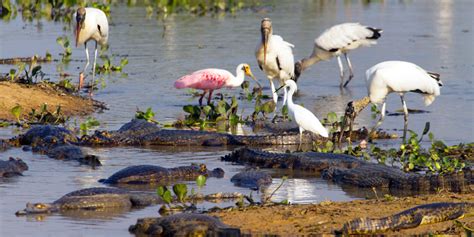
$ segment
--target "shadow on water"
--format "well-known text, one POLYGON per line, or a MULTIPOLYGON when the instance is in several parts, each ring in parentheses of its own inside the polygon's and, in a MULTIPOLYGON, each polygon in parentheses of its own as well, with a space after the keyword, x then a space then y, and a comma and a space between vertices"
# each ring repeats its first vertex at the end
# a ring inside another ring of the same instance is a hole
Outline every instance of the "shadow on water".
MULTIPOLYGON (((253 52, 259 39, 259 23, 262 17, 272 17, 275 33, 296 45, 294 52, 296 60, 310 55, 314 38, 325 29, 337 23, 353 21, 385 29, 378 45, 351 53, 355 76, 347 90, 338 91, 339 78, 336 60, 318 63, 300 76, 299 93, 294 102, 304 105, 322 119, 332 110, 341 116, 348 101, 366 95, 364 70, 379 62, 386 60, 404 60, 413 62, 428 70, 439 72, 445 85, 436 101, 426 109, 431 113, 410 114, 409 128, 421 132, 426 121, 431 121, 431 131, 439 138, 450 144, 474 140, 474 113, 472 89, 473 57, 465 47, 474 41, 471 19, 473 5, 468 1, 437 1, 430 4, 414 1, 308 1, 286 2, 282 1, 260 11, 242 11, 233 16, 200 17, 182 14, 170 15, 163 21, 145 17, 145 6, 129 7, 119 4, 111 8, 110 48, 108 55, 127 55, 129 63, 124 69, 125 77, 120 73, 101 75, 107 85, 95 94, 96 99, 107 103, 110 110, 92 115, 101 121, 101 129, 115 130, 133 117, 137 107, 144 108, 151 107, 157 112, 156 119, 161 122, 171 122, 184 115, 182 107, 187 104, 198 103, 187 92, 173 89, 173 82, 181 76, 201 68, 215 67, 233 70, 238 63, 248 62, 256 77, 264 84, 268 83, 265 75, 257 69, 253 52)), ((229 153, 234 147, 215 148, 197 147, 161 147, 146 147, 90 148, 91 152, 101 158, 103 166, 94 170, 74 163, 55 160, 18 149, 11 149, 0 153, 2 159, 12 156, 21 158, 31 167, 23 176, 0 181, 0 236, 53 235, 57 233, 70 236, 129 236, 127 229, 137 218, 158 215, 156 206, 127 212, 57 214, 45 217, 41 223, 15 217, 14 213, 30 201, 52 201, 71 191, 84 188, 104 186, 96 181, 130 165, 149 164, 171 167, 193 163, 203 163, 210 168, 222 167, 226 173, 223 179, 210 178, 201 192, 211 193, 220 191, 250 193, 248 189, 233 186, 229 178, 246 167, 220 161, 220 157, 229 153)), ((0 22, 0 57, 4 58, 45 54, 46 49, 57 59, 63 50, 56 42, 57 37, 65 35, 73 39, 68 25, 39 20, 28 23, 19 18, 0 22)), ((274 176, 270 191, 280 184, 282 175, 291 177, 275 194, 273 201, 288 200, 293 203, 319 202, 326 200, 341 201, 373 197, 374 191, 338 185, 304 173, 281 170, 263 170, 274 176)), ((42 65, 42 70, 54 81, 62 71, 68 72, 73 83, 77 82, 79 72, 84 65, 84 49, 73 48, 71 62, 65 66, 52 63, 42 65)), ((382 126, 386 131, 403 128, 403 118, 388 116, 382 126)), ((358 117, 355 125, 369 127, 375 123, 368 109, 358 117)), ((406 96, 409 108, 425 109, 421 99, 415 94, 406 96)), ((400 107, 399 97, 391 95, 387 102, 387 109, 393 111, 400 107)), ((19 133, 13 128, 0 128, 0 138, 9 138, 19 133)), ((239 100, 239 108, 249 115, 253 110, 254 104, 239 100)), ((233 203, 210 204, 205 202, 198 207, 227 206, 233 203)), ((221 91, 228 95, 237 95, 240 89, 228 90, 221 91)), ((0 72, 9 72, 11 65, 0 65, 0 72)), ((291 146, 270 149, 283 151, 295 149, 291 146)), ((266 84, 264 93, 270 95, 270 90, 266 84)), ((192 181, 186 181, 189 186, 197 188, 192 181)), ((78 117, 77 125, 87 119, 78 117)), ((384 191, 377 191, 379 198, 383 197, 384 191)), ((388 141, 389 146, 399 141, 388 141)))

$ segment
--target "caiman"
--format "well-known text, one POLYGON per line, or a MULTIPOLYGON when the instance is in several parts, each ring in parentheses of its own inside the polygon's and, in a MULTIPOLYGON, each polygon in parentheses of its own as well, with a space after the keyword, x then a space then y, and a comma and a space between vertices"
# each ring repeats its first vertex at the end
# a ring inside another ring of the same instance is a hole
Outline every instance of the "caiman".
POLYGON ((128 208, 146 206, 163 203, 160 198, 156 195, 145 193, 138 193, 116 188, 111 188, 97 187, 95 188, 91 188, 83 189, 71 192, 51 203, 27 203, 25 209, 17 212, 16 215, 21 215, 60 212, 70 210, 95 210, 111 208, 128 208))
POLYGON ((435 223, 462 218, 466 214, 474 209, 474 203, 449 203, 444 202, 440 203, 434 203, 417 206, 394 215, 382 218, 358 218, 348 222, 343 227, 341 231, 345 234, 370 234, 383 232, 391 230, 394 231, 402 229, 413 228, 426 224, 430 224, 435 223))
POLYGON ((406 173, 398 168, 379 164, 371 163, 352 156, 342 154, 310 152, 300 153, 274 153, 248 148, 242 148, 236 150, 230 154, 222 157, 223 161, 255 165, 262 168, 276 168, 302 170, 316 173, 324 178, 338 183, 347 184, 368 188, 377 187, 398 190, 423 191, 435 191, 441 188, 447 191, 456 192, 470 192, 470 185, 474 183, 474 176, 471 168, 466 168, 461 172, 451 174, 439 175, 433 175, 413 173, 406 173))
POLYGON ((272 184, 272 177, 268 173, 258 170, 249 170, 247 171, 243 171, 236 174, 231 178, 231 182, 235 184, 233 185, 249 188, 255 190, 260 190, 258 189, 267 187, 272 184))
MULTIPOLYGON (((30 145, 34 146, 38 143, 43 144, 54 141, 55 144, 67 144, 87 146, 107 146, 130 145, 161 145, 184 146, 213 146, 236 145, 242 146, 247 145, 259 146, 272 145, 286 145, 299 144, 299 133, 292 126, 285 126, 289 128, 284 130, 284 125, 269 130, 273 133, 261 135, 236 135, 204 131, 162 129, 155 124, 141 119, 134 119, 130 122, 125 124, 119 129, 115 131, 96 131, 91 135, 84 135, 79 139, 70 131, 64 128, 47 125, 38 126, 31 129, 26 133, 18 137, 22 145, 30 145)), ((307 144, 311 144, 315 141, 322 142, 327 140, 309 133, 303 134, 302 143, 307 144)), ((269 124, 268 127, 273 127, 269 124)))
POLYGON ((78 142, 78 138, 68 129, 61 127, 49 125, 40 125, 32 128, 25 133, 16 138, 10 140, 18 140, 18 145, 25 145, 24 150, 29 150, 30 147, 33 152, 44 154, 51 158, 70 161, 70 160, 77 161, 82 164, 94 166, 100 166, 101 162, 97 156, 88 154, 84 149, 76 145, 78 142))
POLYGON ((182 213, 164 217, 154 218, 142 218, 138 219, 136 224, 129 227, 129 231, 137 236, 226 236, 231 237, 236 236, 240 236, 240 229, 230 227, 221 222, 217 217, 210 216, 203 214, 198 214, 182 213))
MULTIPOLYGON (((81 139, 81 144, 94 146, 103 145, 162 145, 185 146, 213 146, 236 145, 277 145, 298 144, 299 140, 299 133, 295 132, 264 135, 247 136, 203 131, 187 130, 180 130, 162 129, 153 123, 138 119, 135 119, 124 125, 118 131, 96 131, 92 136, 83 136, 81 139)), ((303 143, 312 143, 316 137, 306 133, 303 137, 303 143)))
POLYGON ((10 157, 8 161, 6 161, 0 160, 0 178, 3 177, 10 177, 20 175, 22 175, 23 171, 29 170, 27 165, 24 161, 19 158, 16 158, 10 157))
POLYGON ((222 178, 224 175, 224 171, 220 168, 216 168, 213 170, 208 170, 205 164, 196 165, 198 164, 193 164, 189 166, 181 166, 173 168, 165 168, 160 166, 148 165, 140 165, 127 167, 115 173, 108 178, 99 180, 99 182, 110 184, 143 184, 164 183, 171 180, 182 179, 193 179, 201 175, 212 177, 222 178))

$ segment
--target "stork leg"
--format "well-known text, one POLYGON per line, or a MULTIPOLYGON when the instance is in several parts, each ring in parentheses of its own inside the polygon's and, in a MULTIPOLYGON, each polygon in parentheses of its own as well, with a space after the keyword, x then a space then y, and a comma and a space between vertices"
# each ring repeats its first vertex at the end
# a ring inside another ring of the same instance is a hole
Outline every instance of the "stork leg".
POLYGON ((211 101, 213 90, 210 90, 209 93, 207 104, 210 105, 211 103, 211 101))
POLYGON ((202 100, 205 95, 207 92, 207 90, 204 90, 203 94, 201 95, 199 101, 199 105, 202 106, 202 100))
POLYGON ((272 120, 273 121, 275 121, 276 118, 278 113, 277 105, 278 99, 278 94, 274 91, 276 90, 272 79, 270 79, 270 83, 273 99, 273 100, 275 104, 275 109, 274 114, 272 120))
POLYGON ((405 142, 406 138, 407 129, 408 123, 408 111, 405 100, 404 99, 404 94, 402 94, 400 95, 403 108, 404 114, 404 127, 403 138, 403 142, 405 142))
POLYGON ((89 96, 92 96, 95 82, 95 78, 96 62, 98 49, 97 44, 97 42, 95 42, 95 47, 94 58, 93 67, 92 72, 93 70, 91 86, 89 93, 89 96))
POLYGON ((344 84, 344 70, 342 62, 340 56, 337 56, 338 63, 340 71, 340 78, 341 82, 340 83, 340 87, 342 88, 344 84))
POLYGON ((375 126, 372 128, 369 134, 369 139, 370 139, 372 134, 375 133, 376 128, 378 128, 382 123, 385 117, 386 104, 385 100, 382 106, 381 113, 381 115, 375 126))
POLYGON ((79 83, 78 90, 81 90, 82 86, 83 88, 84 74, 87 69, 89 65, 89 54, 87 46, 87 43, 84 44, 85 48, 86 58, 86 62, 85 66, 83 70, 80 74, 79 79, 79 83))
POLYGON ((270 81, 271 90, 272 94, 273 100, 275 103, 276 106, 278 99, 278 94, 274 91, 276 90, 273 82, 273 79, 269 79, 270 81))
POLYGON ((348 80, 345 82, 343 87, 346 87, 349 82, 350 82, 353 77, 354 76, 351 62, 347 54, 348 53, 344 53, 345 58, 349 69, 349 74, 350 72, 348 80))

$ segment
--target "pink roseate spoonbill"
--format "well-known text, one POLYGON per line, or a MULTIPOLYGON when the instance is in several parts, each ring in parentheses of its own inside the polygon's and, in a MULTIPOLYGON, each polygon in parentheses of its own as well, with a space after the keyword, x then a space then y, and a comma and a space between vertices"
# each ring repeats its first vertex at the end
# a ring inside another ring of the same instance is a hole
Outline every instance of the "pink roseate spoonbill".
POLYGON ((302 138, 302 133, 306 130, 323 137, 328 137, 328 133, 327 129, 323 126, 317 117, 309 110, 300 105, 293 103, 293 95, 297 90, 297 85, 295 81, 291 80, 287 80, 284 85, 277 89, 284 88, 289 88, 287 103, 289 114, 298 125, 300 134, 298 150, 301 148, 302 138))
POLYGON ((229 71, 221 69, 212 68, 200 70, 188 75, 184 76, 179 79, 174 83, 174 87, 178 89, 188 88, 199 89, 204 91, 199 100, 199 104, 202 105, 202 100, 206 93, 209 93, 208 100, 209 105, 211 100, 213 91, 220 88, 225 87, 237 87, 241 85, 244 81, 244 76, 249 76, 261 87, 260 83, 257 81, 252 73, 249 64, 239 64, 236 69, 236 76, 232 75, 229 71))
MULTIPOLYGON (((423 97, 425 106, 429 106, 435 99, 435 97, 440 95, 440 87, 443 85, 440 79, 440 75, 436 73, 426 71, 415 64, 403 61, 384 61, 370 68, 366 72, 366 76, 368 92, 368 96, 361 99, 349 102, 346 108, 343 126, 341 131, 344 131, 347 122, 349 125, 349 131, 351 131, 352 123, 355 118, 369 103, 382 104, 381 114, 380 118, 375 126, 372 130, 371 133, 383 122, 385 115, 386 104, 385 100, 388 94, 397 92, 400 96, 404 113, 404 131, 403 138, 405 141, 408 123, 408 111, 404 96, 408 92, 420 93, 423 97)), ((343 139, 340 136, 339 140, 343 139)))
MULTIPOLYGON (((264 18, 261 22, 261 40, 258 44, 255 53, 259 67, 267 76, 270 82, 273 99, 276 106, 278 98, 273 81, 275 78, 279 80, 280 86, 286 81, 294 78, 294 57, 292 51, 293 45, 283 40, 281 36, 273 34, 272 21, 268 18, 264 18)), ((283 105, 285 105, 287 98, 287 89, 285 86, 284 91, 283 105)))
POLYGON ((333 57, 337 57, 340 73, 340 87, 346 87, 347 85, 353 77, 353 70, 351 62, 347 54, 350 51, 363 46, 370 46, 377 43, 377 39, 381 37, 382 30, 380 29, 362 25, 359 23, 344 23, 333 26, 322 33, 319 37, 315 39, 313 51, 310 56, 295 63, 295 78, 298 79, 302 72, 312 65, 322 60, 328 60, 333 57), (344 68, 340 57, 343 53, 349 69, 349 75, 348 79, 344 84, 344 68))
POLYGON ((107 18, 105 13, 101 10, 94 8, 87 7, 89 8, 79 7, 73 16, 74 21, 73 22, 75 30, 75 37, 76 47, 81 44, 84 44, 85 48, 86 56, 86 63, 83 70, 80 74, 79 83, 79 89, 81 89, 83 84, 84 77, 84 73, 87 69, 89 65, 89 54, 87 46, 87 42, 91 40, 95 41, 95 46, 94 59, 92 71, 92 81, 94 82, 97 54, 97 45, 99 44, 103 47, 107 45, 108 38, 109 32, 109 27, 107 18))

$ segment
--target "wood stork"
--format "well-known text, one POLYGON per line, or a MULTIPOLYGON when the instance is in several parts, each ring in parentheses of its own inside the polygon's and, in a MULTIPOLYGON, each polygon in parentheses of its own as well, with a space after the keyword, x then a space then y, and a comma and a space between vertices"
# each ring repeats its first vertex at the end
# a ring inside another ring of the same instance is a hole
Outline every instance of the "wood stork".
POLYGON ((358 23, 344 23, 333 26, 322 33, 319 37, 315 39, 313 51, 310 56, 295 63, 295 82, 303 71, 312 65, 322 60, 328 60, 333 57, 337 57, 340 73, 340 87, 346 87, 347 85, 353 77, 353 70, 351 62, 347 54, 350 51, 363 46, 370 46, 377 43, 377 39, 381 36, 382 30, 380 29, 362 25, 358 23), (344 84, 344 68, 340 57, 343 53, 349 69, 349 75, 348 79, 344 84))
MULTIPOLYGON (((369 103, 382 104, 381 115, 376 125, 372 130, 373 132, 383 122, 385 115, 386 104, 385 100, 388 94, 397 92, 400 96, 404 113, 404 128, 403 139, 405 140, 408 122, 408 111, 404 97, 405 93, 410 92, 418 93, 422 95, 426 106, 430 105, 435 99, 435 97, 440 95, 440 87, 443 85, 440 79, 440 75, 436 73, 426 71, 415 64, 403 61, 384 61, 370 68, 366 72, 366 76, 368 91, 368 96, 358 100, 349 102, 346 108, 344 122, 341 132, 342 135, 347 122, 349 122, 349 129, 351 130, 353 120, 369 103)), ((338 140, 341 141, 342 137, 341 135, 338 140)))
POLYGON ((297 90, 297 86, 295 81, 291 80, 287 80, 283 86, 279 88, 289 88, 287 103, 289 114, 298 125, 300 134, 298 150, 300 149, 302 140, 302 133, 306 130, 323 137, 328 137, 328 133, 327 129, 323 126, 319 120, 312 112, 300 105, 294 104, 292 99, 293 95, 297 90))
MULTIPOLYGON (((255 53, 258 64, 261 70, 263 70, 270 82, 273 99, 276 106, 278 98, 273 81, 275 78, 279 80, 280 85, 284 85, 284 82, 294 78, 294 57, 292 51, 293 45, 283 40, 281 36, 273 34, 272 21, 268 18, 264 18, 261 22, 261 40, 258 44, 255 53)), ((287 98, 287 89, 284 88, 283 106, 286 102, 287 98)))
POLYGON ((244 81, 245 75, 249 76, 256 81, 259 87, 261 87, 260 83, 254 77, 248 64, 239 64, 236 69, 236 76, 232 75, 229 71, 221 69, 212 68, 200 70, 184 76, 179 79, 174 83, 174 87, 178 89, 187 88, 192 88, 196 89, 205 90, 199 100, 199 104, 202 105, 202 100, 206 93, 209 92, 208 101, 209 105, 214 90, 219 89, 223 87, 237 87, 241 85, 244 81))
POLYGON ((75 30, 76 47, 81 44, 84 44, 86 53, 86 63, 83 70, 80 74, 79 83, 79 89, 81 89, 83 84, 84 77, 84 73, 87 69, 89 65, 89 54, 87 46, 87 42, 91 40, 95 41, 95 45, 94 60, 92 71, 93 75, 92 81, 94 82, 96 64, 97 54, 97 45, 106 46, 108 40, 109 28, 108 21, 106 15, 102 10, 95 8, 87 7, 89 8, 79 7, 73 16, 74 21, 73 22, 75 30))

